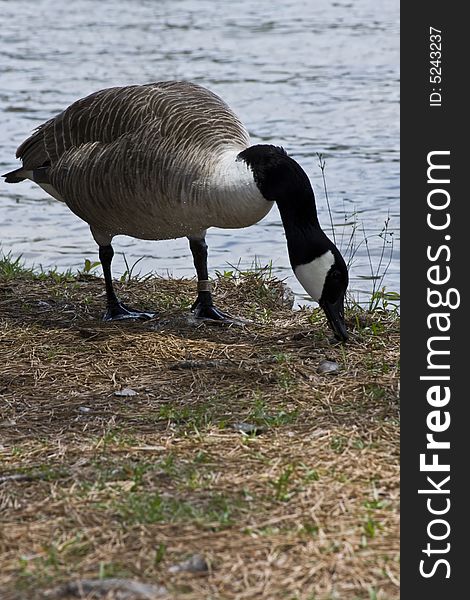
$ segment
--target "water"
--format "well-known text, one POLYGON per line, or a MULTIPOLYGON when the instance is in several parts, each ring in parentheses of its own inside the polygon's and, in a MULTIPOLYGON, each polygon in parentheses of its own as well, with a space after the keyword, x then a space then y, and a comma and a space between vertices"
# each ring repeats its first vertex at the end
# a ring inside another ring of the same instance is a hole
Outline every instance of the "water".
MULTIPOLYGON (((351 289, 355 297, 364 300, 380 264, 380 255, 385 251, 380 273, 391 260, 383 282, 389 290, 399 291, 399 178, 398 125, 399 3, 382 0, 329 1, 325 0, 286 0, 280 4, 267 0, 216 1, 212 0, 123 0, 58 2, 49 0, 2 2, 2 30, 0 40, 0 169, 5 172, 19 166, 14 156, 17 145, 36 127, 78 98, 105 87, 170 79, 184 79, 198 82, 220 95, 244 121, 254 142, 282 144, 309 174, 316 193, 320 221, 328 233, 331 228, 317 152, 326 159, 325 176, 337 240, 344 253, 356 220, 355 257, 350 268, 351 289), (387 219, 389 236, 378 237, 387 219)), ((2 253, 21 254, 27 265, 77 269, 83 267, 84 259, 97 260, 97 249, 86 224, 36 186, 27 182, 17 185, 0 184, 0 240, 2 253)), ((255 259, 260 266, 272 263, 273 271, 294 289, 299 305, 308 301, 290 269, 280 217, 276 206, 262 222, 244 230, 209 230, 210 271, 250 267, 255 259)), ((136 270, 176 276, 194 276, 187 239, 152 242, 116 237, 113 274, 121 275, 125 268, 122 251, 130 265, 143 256, 136 270)))

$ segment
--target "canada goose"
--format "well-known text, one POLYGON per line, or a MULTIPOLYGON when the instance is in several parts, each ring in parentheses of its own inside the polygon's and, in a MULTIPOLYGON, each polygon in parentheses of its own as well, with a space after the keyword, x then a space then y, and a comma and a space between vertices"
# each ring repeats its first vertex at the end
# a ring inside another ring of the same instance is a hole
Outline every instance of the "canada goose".
POLYGON ((206 232, 209 227, 238 228, 250 226, 264 217, 276 201, 284 227, 291 266, 298 280, 311 297, 322 307, 337 338, 346 341, 347 333, 344 321, 344 297, 348 282, 347 267, 339 251, 322 230, 318 221, 314 193, 306 173, 282 148, 271 145, 250 145, 249 133, 235 114, 218 96, 203 87, 189 82, 169 81, 104 89, 75 102, 61 113, 43 124, 19 146, 16 156, 23 161, 22 167, 4 175, 6 182, 15 183, 28 179, 34 181, 53 197, 67 204, 71 210, 90 225, 91 232, 99 247, 99 256, 104 272, 107 300, 106 320, 148 317, 152 315, 129 308, 119 301, 113 289, 111 267, 114 252, 111 243, 114 235, 123 234, 142 239, 160 240, 187 236, 198 278, 196 301, 191 309, 199 319, 229 319, 213 305, 207 266, 206 232))

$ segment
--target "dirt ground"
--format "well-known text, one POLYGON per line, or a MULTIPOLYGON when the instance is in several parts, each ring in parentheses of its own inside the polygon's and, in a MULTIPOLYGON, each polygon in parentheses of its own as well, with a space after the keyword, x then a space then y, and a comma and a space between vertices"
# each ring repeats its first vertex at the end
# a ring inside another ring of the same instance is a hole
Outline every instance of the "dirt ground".
POLYGON ((0 277, 0 596, 1 600, 92 598, 130 600, 154 598, 183 599, 391 600, 399 598, 399 437, 398 404, 399 317, 391 312, 350 310, 347 317, 352 339, 345 345, 333 343, 322 311, 309 308, 292 311, 280 283, 255 273, 239 278, 219 277, 214 294, 219 308, 252 321, 239 328, 197 323, 189 316, 195 282, 154 278, 117 284, 120 296, 133 307, 159 310, 159 317, 148 322, 101 323, 104 300, 102 280, 90 276, 72 277, 53 274, 39 276, 19 275, 0 277), (339 369, 328 373, 326 359, 339 369))

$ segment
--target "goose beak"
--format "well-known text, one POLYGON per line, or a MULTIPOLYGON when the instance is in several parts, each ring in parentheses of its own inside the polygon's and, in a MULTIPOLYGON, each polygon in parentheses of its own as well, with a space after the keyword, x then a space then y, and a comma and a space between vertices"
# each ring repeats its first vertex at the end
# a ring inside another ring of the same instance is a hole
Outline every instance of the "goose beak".
POLYGON ((322 301, 320 304, 325 313, 336 338, 340 341, 344 342, 348 340, 348 335, 344 320, 344 296, 341 296, 336 302, 330 302, 326 300, 322 301))

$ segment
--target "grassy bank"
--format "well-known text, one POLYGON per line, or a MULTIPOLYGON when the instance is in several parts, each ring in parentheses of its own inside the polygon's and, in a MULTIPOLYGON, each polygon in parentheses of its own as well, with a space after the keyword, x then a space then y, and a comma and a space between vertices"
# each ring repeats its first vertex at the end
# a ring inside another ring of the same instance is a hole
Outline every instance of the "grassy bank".
POLYGON ((35 274, 9 262, 0 275, 0 432, 1 436, 0 513, 0 597, 6 600, 85 597, 118 598, 120 592, 91 592, 87 584, 66 586, 70 582, 93 580, 95 586, 115 578, 164 586, 153 597, 194 599, 285 598, 289 600, 398 599, 398 316, 393 313, 353 311, 347 315, 352 340, 344 346, 330 343, 331 335, 321 310, 291 311, 280 283, 255 272, 239 278, 219 277, 214 294, 220 309, 253 321, 242 328, 195 323, 188 316, 195 282, 157 279, 116 283, 119 293, 132 307, 160 310, 159 318, 149 322, 106 324, 100 321, 104 301, 102 281, 89 275, 35 274), (324 359, 339 364, 338 372, 320 372, 324 359), (184 562, 198 554, 200 561, 184 562))

